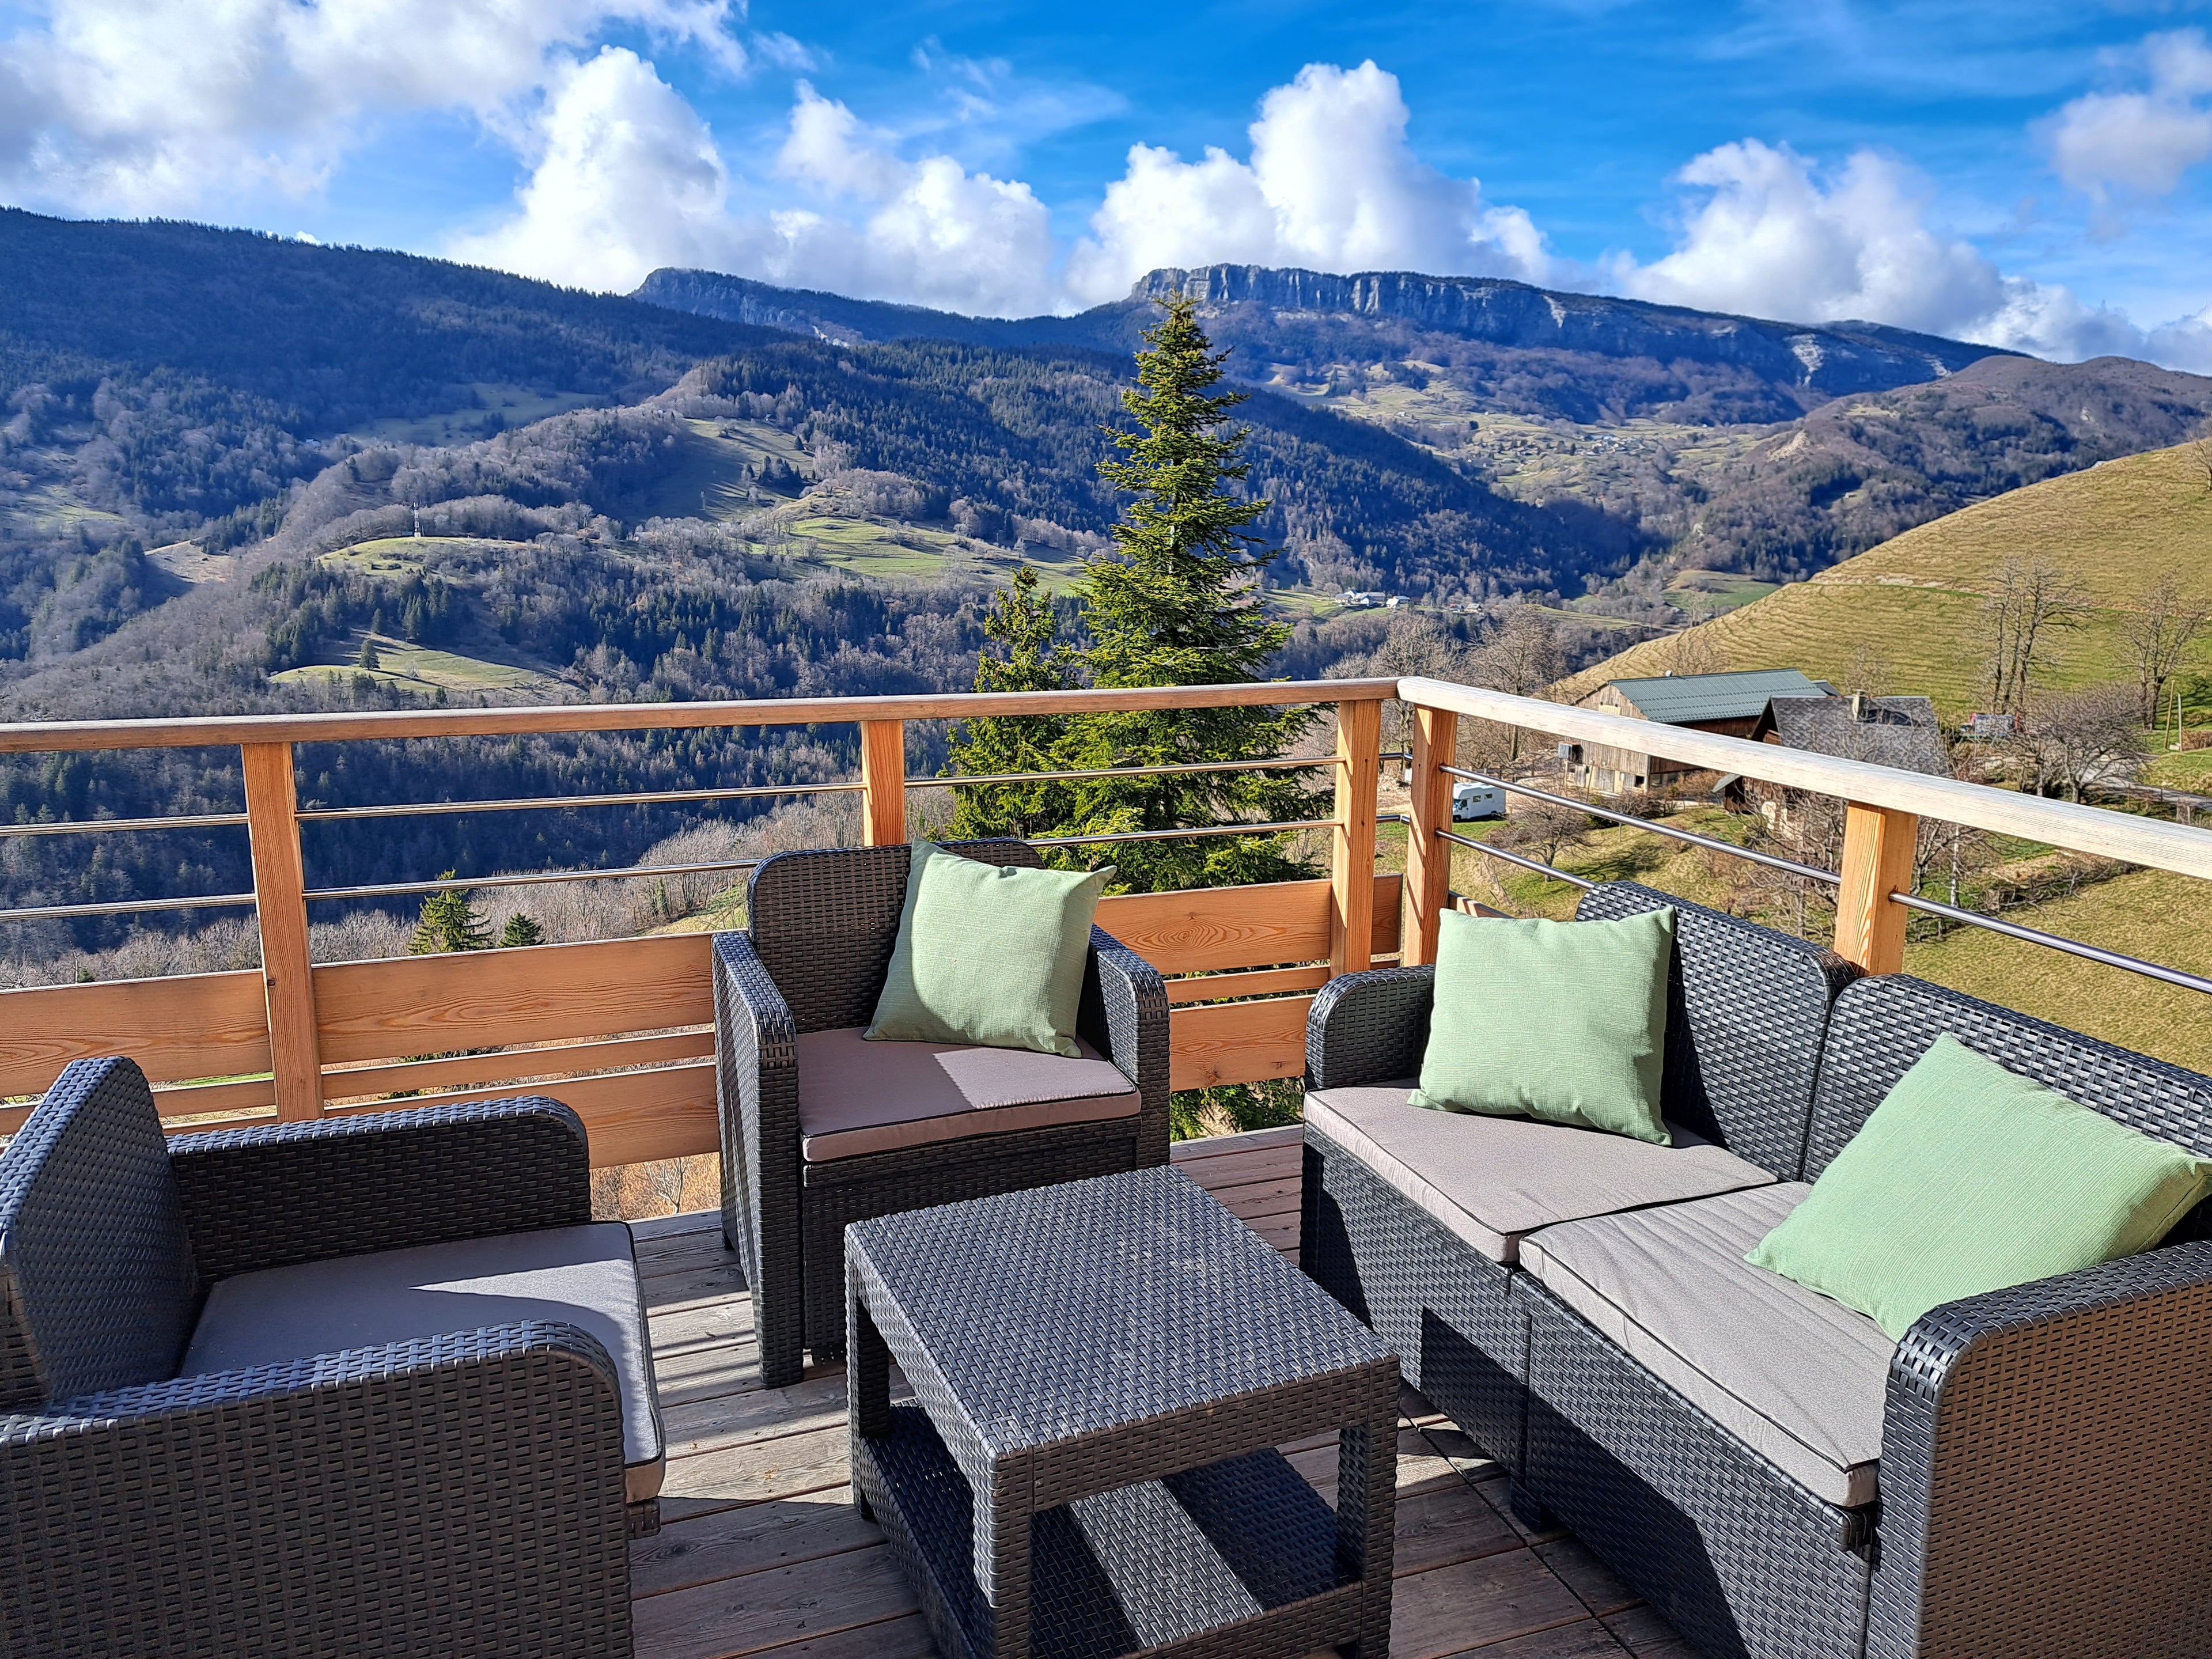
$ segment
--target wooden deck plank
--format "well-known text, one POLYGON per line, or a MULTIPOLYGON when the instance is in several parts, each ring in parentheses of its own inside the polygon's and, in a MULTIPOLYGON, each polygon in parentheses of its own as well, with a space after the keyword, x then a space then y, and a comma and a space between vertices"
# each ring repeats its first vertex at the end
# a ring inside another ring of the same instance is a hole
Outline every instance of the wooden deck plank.
MULTIPOLYGON (((750 1297, 713 1214, 640 1224, 639 1249, 669 1453, 660 1534, 632 1546, 637 1659, 934 1659, 935 1651, 879 1530, 850 1504, 842 1367, 817 1367, 787 1390, 760 1389, 750 1297)), ((1400 1436, 1393 1655, 1401 1659, 1686 1659, 1690 1650, 1577 1541, 1561 1533, 1528 1534, 1505 1511, 1499 1470, 1421 1397, 1406 1390, 1400 1436)), ((1298 1131, 1293 1128, 1178 1146, 1176 1162, 1278 1248, 1296 1253, 1298 1131)), ((1288 1448, 1292 1464, 1332 1503, 1337 1449, 1324 1434, 1288 1448)))

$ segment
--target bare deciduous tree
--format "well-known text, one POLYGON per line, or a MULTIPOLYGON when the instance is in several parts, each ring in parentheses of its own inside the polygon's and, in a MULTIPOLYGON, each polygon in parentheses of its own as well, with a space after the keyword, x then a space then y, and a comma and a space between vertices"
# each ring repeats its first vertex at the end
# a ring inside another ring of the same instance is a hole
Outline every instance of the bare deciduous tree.
POLYGON ((2121 634, 2137 677, 2138 721, 2146 727, 2156 724, 2166 686, 2203 630, 2209 611, 2197 596, 2185 594, 2179 579, 2168 573, 2139 594, 2135 608, 2123 614, 2121 634))
POLYGON ((2024 708, 2056 653, 2057 636, 2081 625, 2087 597, 2078 580, 2051 560, 2008 559, 2000 569, 1997 589, 1983 609, 1988 631, 1988 670, 1993 708, 2019 711, 2024 708))
MULTIPOLYGON (((1539 696, 1563 675, 1565 658, 1553 619, 1533 605, 1516 603, 1496 614, 1487 628, 1482 642, 1468 664, 1474 684, 1524 696, 1539 696)), ((1517 727, 1511 730, 1506 744, 1508 764, 1517 764, 1522 750, 1522 733, 1517 727)))
POLYGON ((2146 759, 2133 689, 2114 683, 2039 699, 2011 735, 2001 741, 2000 752, 2016 771, 2021 787, 2042 796, 2059 793, 2079 801, 2087 785, 2103 779, 2131 777, 2146 759))

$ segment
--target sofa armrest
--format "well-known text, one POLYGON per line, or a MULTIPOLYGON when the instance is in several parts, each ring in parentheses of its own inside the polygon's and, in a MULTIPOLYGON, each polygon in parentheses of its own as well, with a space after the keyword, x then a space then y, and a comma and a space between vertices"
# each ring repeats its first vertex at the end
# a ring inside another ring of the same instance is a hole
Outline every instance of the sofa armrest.
POLYGON ((1881 1480, 1881 1522, 1866 1652, 1881 1659, 1972 1650, 2115 1656, 2191 1650, 2212 1638, 2212 1531, 2206 1495, 2212 1480, 2212 1243, 2193 1242, 1950 1304, 1926 1314, 1900 1342, 1889 1370, 1881 1480))
POLYGON ((1165 1163, 1170 1139, 1170 1006, 1164 979, 1152 963, 1094 925, 1078 1027, 1079 1034, 1108 1057, 1137 1085, 1140 1097, 1138 1164, 1141 1167, 1165 1163))
POLYGON ((1316 995, 1309 1017, 1307 1039, 1307 1088, 1316 1090, 1376 1083, 1417 1075, 1426 1043, 1434 986, 1434 968, 1425 966, 1377 969, 1340 977, 1329 982, 1316 995))
POLYGON ((283 1654, 332 1651, 474 1652, 491 1630, 515 1651, 578 1659, 630 1653, 622 1416, 614 1371, 603 1347, 574 1326, 532 1321, 244 1370, 190 1376, 64 1401, 40 1413, 0 1419, 0 1621, 9 1652, 283 1654))
POLYGON ((173 1137, 168 1145, 202 1285, 238 1273, 313 1261, 588 1221, 591 1218, 590 1169, 586 1135, 578 1115, 556 1100, 531 1097, 386 1112, 360 1112, 313 1121, 173 1137))
POLYGON ((799 1108, 795 1018, 747 933, 735 932, 714 935, 714 988, 724 1231, 755 1291, 757 1328, 766 1386, 779 1387, 799 1379, 803 1330, 800 1188, 803 1162, 799 1108))

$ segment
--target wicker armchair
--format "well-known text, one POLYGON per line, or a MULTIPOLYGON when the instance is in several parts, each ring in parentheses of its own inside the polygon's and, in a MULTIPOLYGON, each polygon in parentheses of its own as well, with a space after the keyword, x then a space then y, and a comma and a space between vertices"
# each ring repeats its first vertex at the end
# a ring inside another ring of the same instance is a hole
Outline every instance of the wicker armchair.
MULTIPOLYGON (((1087 1054, 1080 1060, 924 1044, 860 1042, 885 979, 905 896, 910 848, 900 846, 782 854, 763 863, 750 882, 747 932, 717 936, 714 974, 725 1232, 752 1286, 763 1384, 779 1388, 800 1380, 805 1350, 822 1359, 842 1355, 845 1340, 842 1231, 848 1223, 890 1213, 1165 1163, 1169 1139, 1169 1007, 1161 976, 1140 957, 1094 928, 1077 1030, 1087 1054)), ((993 863, 1038 866, 1036 851, 1017 840, 959 844, 950 849, 993 863)))
POLYGON ((182 1137, 167 1145, 144 1076, 126 1059, 70 1066, 0 1158, 0 1650, 11 1655, 343 1656, 368 1652, 612 1656, 630 1653, 628 1538, 654 1525, 660 1441, 627 1229, 592 1222, 582 1126, 557 1102, 528 1099, 182 1137), (361 1332, 364 1341, 315 1341, 316 1328, 361 1332))

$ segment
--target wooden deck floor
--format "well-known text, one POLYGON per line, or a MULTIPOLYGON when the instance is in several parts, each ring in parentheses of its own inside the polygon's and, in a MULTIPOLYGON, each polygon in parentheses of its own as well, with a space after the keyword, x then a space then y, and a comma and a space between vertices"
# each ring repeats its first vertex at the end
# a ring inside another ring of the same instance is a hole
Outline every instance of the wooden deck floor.
MULTIPOLYGON (((712 1213, 635 1224, 669 1452, 660 1534, 632 1547, 638 1659, 729 1659, 757 1653, 787 1659, 921 1659, 935 1654, 907 1586, 874 1525, 860 1520, 848 1501, 842 1369, 821 1370, 790 1389, 765 1392, 759 1384, 750 1299, 712 1213)), ((1486 1659, 1690 1659, 1691 1650, 1569 1535, 1529 1534, 1506 1513, 1503 1474, 1409 1390, 1401 1425, 1393 1659, 1481 1654, 1486 1659)), ((1179 1146, 1177 1164, 1279 1248, 1296 1250, 1298 1168, 1295 1130, 1179 1146)), ((1285 1449, 1325 1497, 1334 1486, 1334 1439, 1285 1449)))

